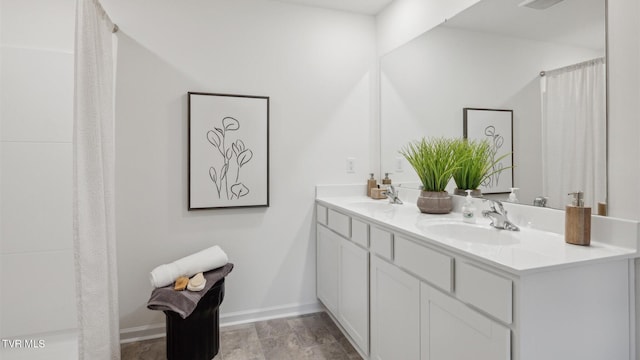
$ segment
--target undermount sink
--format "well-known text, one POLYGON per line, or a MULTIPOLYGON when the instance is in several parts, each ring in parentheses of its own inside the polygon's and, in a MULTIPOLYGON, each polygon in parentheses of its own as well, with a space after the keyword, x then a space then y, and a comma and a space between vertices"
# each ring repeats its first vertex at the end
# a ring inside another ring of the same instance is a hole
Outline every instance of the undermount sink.
POLYGON ((452 220, 450 221, 439 221, 435 222, 429 221, 424 221, 419 224, 419 227, 426 236, 431 236, 480 244, 501 246, 519 244, 518 234, 507 230, 501 230, 493 228, 488 225, 472 224, 452 220))

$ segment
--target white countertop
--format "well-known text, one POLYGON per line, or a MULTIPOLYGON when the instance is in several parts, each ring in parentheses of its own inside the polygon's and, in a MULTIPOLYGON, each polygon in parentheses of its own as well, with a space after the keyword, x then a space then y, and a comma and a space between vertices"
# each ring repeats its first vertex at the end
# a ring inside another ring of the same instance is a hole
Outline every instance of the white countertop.
POLYGON ((351 216, 358 217, 374 224, 385 226, 398 235, 404 235, 453 252, 491 265, 517 275, 533 272, 545 271, 561 267, 582 265, 591 262, 598 262, 633 258, 637 257, 637 250, 630 248, 615 246, 592 238, 590 246, 578 246, 565 243, 563 235, 521 226, 519 233, 490 228, 488 219, 478 218, 477 225, 496 232, 496 242, 485 242, 431 234, 427 224, 437 222, 453 223, 462 221, 461 213, 455 212, 444 215, 433 215, 420 213, 414 202, 401 205, 391 205, 385 200, 373 200, 365 196, 318 196, 317 202, 329 208, 333 208, 351 216))

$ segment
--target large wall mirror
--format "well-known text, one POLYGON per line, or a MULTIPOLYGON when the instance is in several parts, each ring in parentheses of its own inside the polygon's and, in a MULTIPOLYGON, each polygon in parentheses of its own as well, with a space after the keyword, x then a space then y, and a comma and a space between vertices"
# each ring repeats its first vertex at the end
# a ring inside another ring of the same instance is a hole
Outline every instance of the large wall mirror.
MULTIPOLYGON (((513 186, 518 188, 518 199, 521 204, 533 204, 535 197, 546 196, 550 207, 563 208, 569 191, 584 190, 586 203, 595 207, 598 202, 606 202, 606 20, 606 0, 565 0, 543 9, 536 5, 547 5, 553 1, 537 1, 507 0, 483 0, 459 14, 381 58, 381 171, 392 173, 394 183, 413 187, 419 183, 414 171, 397 151, 410 141, 424 137, 463 137, 463 108, 513 110, 513 186)), ((506 199, 508 194, 494 195, 506 199)))

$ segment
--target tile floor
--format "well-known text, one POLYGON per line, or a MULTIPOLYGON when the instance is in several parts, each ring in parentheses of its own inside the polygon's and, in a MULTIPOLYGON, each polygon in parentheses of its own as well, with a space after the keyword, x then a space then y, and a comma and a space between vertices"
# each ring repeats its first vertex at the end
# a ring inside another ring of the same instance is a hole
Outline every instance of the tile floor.
MULTIPOLYGON (((272 320, 220 328, 221 343, 220 350, 214 360, 345 360, 362 359, 326 313, 322 312, 288 318, 272 320)), ((161 360, 166 359, 165 339, 161 338, 122 345, 121 360, 161 360)))

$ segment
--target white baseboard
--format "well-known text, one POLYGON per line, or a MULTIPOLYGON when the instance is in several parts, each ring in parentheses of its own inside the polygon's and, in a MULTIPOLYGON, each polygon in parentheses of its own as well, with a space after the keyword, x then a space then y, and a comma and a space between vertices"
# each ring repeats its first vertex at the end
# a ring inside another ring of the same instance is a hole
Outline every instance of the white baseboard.
POLYGON ((165 322, 135 327, 122 329, 120 331, 120 343, 122 344, 152 339, 159 338, 165 336, 166 329, 165 322))
MULTIPOLYGON (((220 326, 222 327, 254 322, 294 316, 324 311, 324 309, 319 302, 304 304, 295 304, 245 311, 220 314, 220 326)), ((120 340, 121 344, 134 342, 164 337, 166 332, 165 322, 154 324, 122 329, 120 331, 120 340)))
POLYGON ((220 319, 221 327, 274 319, 300 315, 323 311, 323 308, 318 301, 313 303, 305 304, 294 304, 268 308, 238 312, 223 314, 220 315, 220 319))

